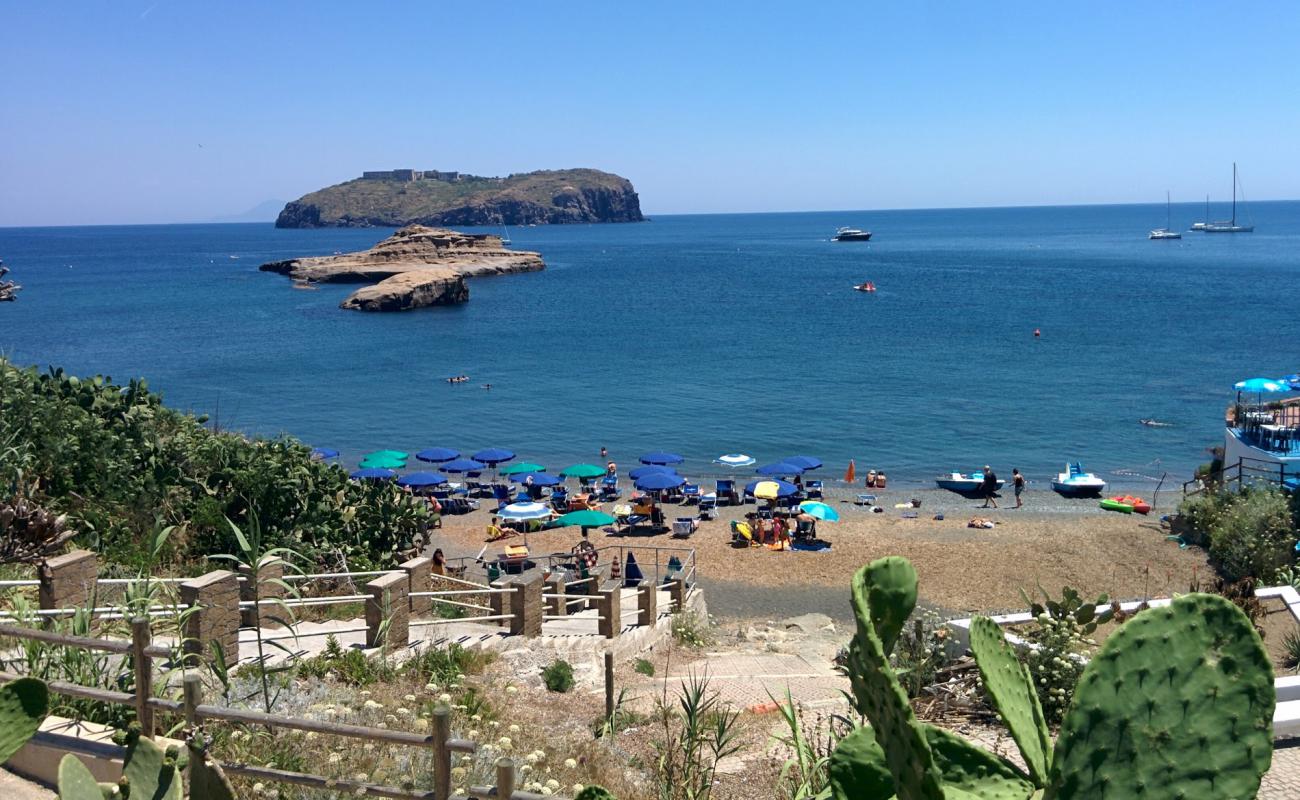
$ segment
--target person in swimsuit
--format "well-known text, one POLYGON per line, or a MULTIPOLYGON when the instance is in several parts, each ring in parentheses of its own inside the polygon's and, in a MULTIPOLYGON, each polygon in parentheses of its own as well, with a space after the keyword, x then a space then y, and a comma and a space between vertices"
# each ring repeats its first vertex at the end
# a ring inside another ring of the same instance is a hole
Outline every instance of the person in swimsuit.
POLYGON ((1025 479, 1016 468, 1013 468, 1013 486, 1016 503, 1015 508, 1019 508, 1023 507, 1021 496, 1025 486, 1025 479))

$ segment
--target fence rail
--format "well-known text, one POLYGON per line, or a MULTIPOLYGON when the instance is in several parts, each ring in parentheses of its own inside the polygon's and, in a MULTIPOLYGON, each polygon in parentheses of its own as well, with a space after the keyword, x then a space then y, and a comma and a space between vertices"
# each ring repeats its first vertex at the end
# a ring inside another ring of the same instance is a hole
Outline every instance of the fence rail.
POLYGON ((1296 471, 1287 472, 1287 465, 1270 461, 1241 457, 1235 463, 1223 465, 1216 477, 1212 476, 1208 481, 1198 478, 1183 482, 1182 487, 1184 496, 1191 496, 1214 488, 1229 489, 1235 486, 1239 490, 1244 487, 1257 484, 1265 484, 1279 488, 1288 488, 1288 479, 1295 480, 1299 477, 1296 471))

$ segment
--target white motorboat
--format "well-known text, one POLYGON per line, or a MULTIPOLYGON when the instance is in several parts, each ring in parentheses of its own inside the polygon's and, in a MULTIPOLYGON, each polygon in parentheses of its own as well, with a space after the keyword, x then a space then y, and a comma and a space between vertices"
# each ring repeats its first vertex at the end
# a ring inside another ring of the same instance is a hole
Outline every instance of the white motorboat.
POLYGON ((1051 482, 1053 490, 1066 497, 1099 497, 1105 489, 1106 482, 1092 473, 1084 472, 1079 462, 1069 462, 1066 467, 1066 471, 1058 474, 1057 478, 1051 482))
MULTIPOLYGON (((947 475, 941 475, 936 478, 936 484, 941 488, 963 495, 977 495, 981 490, 984 479, 984 471, 975 471, 968 475, 955 471, 947 475)), ((1001 489, 1006 482, 999 478, 996 482, 997 490, 1001 489)))
POLYGON ((840 227, 832 240, 837 242, 852 241, 869 241, 872 235, 871 231, 864 231, 860 229, 848 227, 840 227))

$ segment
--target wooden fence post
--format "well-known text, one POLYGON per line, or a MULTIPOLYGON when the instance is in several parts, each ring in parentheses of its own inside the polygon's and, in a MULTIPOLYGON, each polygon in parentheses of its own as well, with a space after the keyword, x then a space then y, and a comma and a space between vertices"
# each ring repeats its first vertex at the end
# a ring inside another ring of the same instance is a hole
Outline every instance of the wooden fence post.
POLYGON ((508 800, 513 797, 515 791, 516 771, 514 760, 508 757, 503 757, 496 762, 497 777, 496 796, 500 799, 508 800))
POLYGON ((131 620, 132 638, 132 658, 134 674, 134 691, 136 712, 142 735, 152 738, 154 734, 154 719, 153 710, 148 702, 152 693, 152 660, 146 651, 152 642, 148 618, 135 618, 131 620))
POLYGON ((615 709, 614 662, 614 654, 607 650, 604 654, 604 677, 606 724, 613 726, 615 709))
POLYGON ((440 705, 433 710, 432 724, 434 755, 434 797, 440 800, 451 797, 451 753, 448 747, 448 741, 450 737, 450 709, 444 705, 440 705))
POLYGON ((200 677, 196 674, 191 673, 184 676, 183 687, 183 703, 187 729, 191 732, 198 727, 199 723, 197 708, 202 702, 202 685, 200 677))

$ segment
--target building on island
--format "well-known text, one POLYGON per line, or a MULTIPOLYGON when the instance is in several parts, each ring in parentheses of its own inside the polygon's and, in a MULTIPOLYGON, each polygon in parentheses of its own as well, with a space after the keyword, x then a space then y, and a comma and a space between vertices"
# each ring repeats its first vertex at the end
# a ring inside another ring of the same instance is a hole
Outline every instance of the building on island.
POLYGON ((434 180, 446 182, 455 182, 460 180, 460 173, 453 171, 396 169, 381 171, 363 171, 362 180, 387 180, 403 182, 411 182, 423 180, 434 180))

